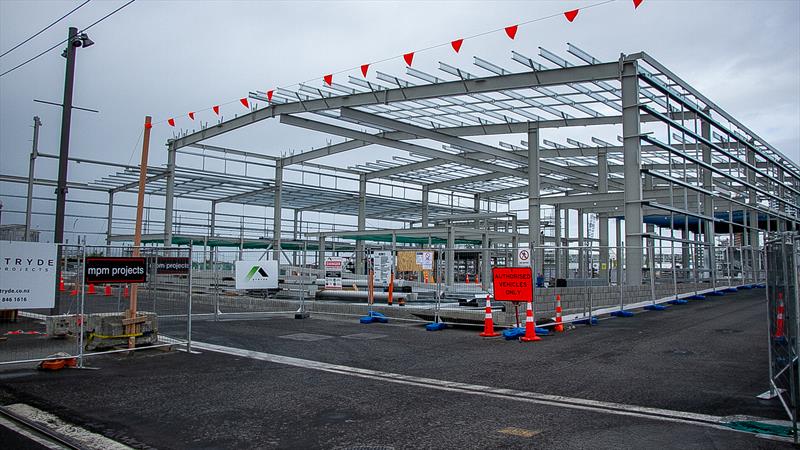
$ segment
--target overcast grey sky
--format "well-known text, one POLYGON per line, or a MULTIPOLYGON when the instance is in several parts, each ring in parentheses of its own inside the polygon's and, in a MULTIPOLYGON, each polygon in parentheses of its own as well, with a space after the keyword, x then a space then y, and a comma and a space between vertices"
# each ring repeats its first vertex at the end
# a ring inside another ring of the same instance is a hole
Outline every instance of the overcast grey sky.
MULTIPOLYGON (((138 161, 142 117, 150 113, 157 121, 246 96, 248 91, 288 85, 391 56, 598 2, 594 1, 474 2, 273 2, 156 1, 139 0, 88 32, 97 45, 78 50, 74 104, 102 111, 98 114, 74 111, 70 155, 121 162, 138 161)), ((540 46, 564 55, 567 41, 603 60, 615 60, 621 53, 648 52, 789 157, 797 161, 800 123, 800 1, 645 1, 636 11, 629 0, 620 1, 583 11, 571 25, 561 16, 521 27, 514 42, 500 32, 467 41, 458 56, 447 48, 417 54, 413 65, 434 74, 438 60, 470 68, 472 56, 479 56, 517 71, 521 68, 510 60, 511 49, 535 56, 540 46)), ((65 61, 56 49, 32 63, 0 78, 0 158, 3 174, 25 175, 30 147, 32 116, 39 115, 44 123, 39 149, 53 154, 58 152, 60 108, 34 103, 33 98, 61 102, 65 61)), ((0 53, 81 3, 77 1, 26 1, 0 0, 0 53)), ((327 137, 279 126, 273 120, 215 142, 273 155, 324 144, 327 137)), ((93 0, 66 20, 0 60, 0 73, 65 38, 68 25, 82 28, 124 3, 117 0, 93 0)), ((163 124, 153 129, 151 161, 155 164, 165 163, 164 143, 173 130, 163 124)), ((70 179, 86 181, 102 175, 97 168, 74 167, 70 179)), ((372 68, 402 74, 401 57, 372 68)), ((56 164, 44 164, 36 176, 55 178, 56 164)), ((237 103, 222 108, 226 116, 245 111, 237 103)), ((214 120, 209 111, 197 114, 203 119, 214 120)), ((190 126, 188 121, 180 118, 179 125, 190 126)))

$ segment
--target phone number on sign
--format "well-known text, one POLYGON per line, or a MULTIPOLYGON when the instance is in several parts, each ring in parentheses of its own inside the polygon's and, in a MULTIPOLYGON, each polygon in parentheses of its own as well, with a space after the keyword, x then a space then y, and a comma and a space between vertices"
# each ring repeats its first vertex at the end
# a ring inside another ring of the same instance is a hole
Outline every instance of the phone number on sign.
POLYGON ((29 300, 25 297, 3 297, 1 298, 0 299, 0 303, 23 302, 27 302, 25 301, 29 300))

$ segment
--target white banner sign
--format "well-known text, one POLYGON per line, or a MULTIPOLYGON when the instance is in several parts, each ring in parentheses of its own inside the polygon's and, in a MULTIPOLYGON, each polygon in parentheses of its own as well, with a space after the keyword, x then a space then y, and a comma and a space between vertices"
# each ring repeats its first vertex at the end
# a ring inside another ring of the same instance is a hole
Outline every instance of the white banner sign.
POLYGON ((518 267, 531 267, 531 257, 530 250, 526 248, 521 248, 517 250, 518 260, 518 267))
POLYGON ((57 248, 55 244, 45 243, 0 241, 0 309, 18 309, 51 308, 55 306, 55 287, 57 248))
POLYGON ((278 287, 278 277, 279 271, 278 266, 278 262, 274 260, 264 260, 260 261, 235 261, 235 285, 236 289, 274 289, 278 287))
POLYGON ((342 289, 342 282, 343 258, 339 257, 329 257, 325 259, 325 289, 342 289))
POLYGON ((393 257, 391 251, 375 251, 373 254, 373 267, 375 275, 375 281, 379 283, 388 283, 390 278, 393 265, 393 257))

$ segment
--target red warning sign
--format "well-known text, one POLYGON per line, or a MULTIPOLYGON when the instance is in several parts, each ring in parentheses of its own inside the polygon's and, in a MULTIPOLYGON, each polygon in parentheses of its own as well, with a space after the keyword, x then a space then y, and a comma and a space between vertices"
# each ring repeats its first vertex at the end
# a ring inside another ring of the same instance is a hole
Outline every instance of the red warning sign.
POLYGON ((532 271, 530 267, 517 267, 513 268, 493 268, 494 298, 498 301, 525 302, 532 301, 533 295, 533 282, 532 271))

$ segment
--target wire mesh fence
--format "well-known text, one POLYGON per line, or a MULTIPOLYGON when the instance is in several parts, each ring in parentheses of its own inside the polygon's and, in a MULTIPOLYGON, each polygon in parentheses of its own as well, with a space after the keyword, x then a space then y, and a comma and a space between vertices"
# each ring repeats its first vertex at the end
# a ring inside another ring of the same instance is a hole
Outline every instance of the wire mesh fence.
POLYGON ((28 362, 59 358, 59 353, 78 358, 81 365, 84 357, 126 349, 131 340, 137 348, 190 343, 191 336, 191 299, 192 293, 191 249, 150 248, 142 250, 143 267, 143 282, 134 284, 111 280, 110 270, 106 282, 97 283, 93 281, 99 272, 93 272, 94 265, 115 261, 122 264, 132 260, 133 249, 129 247, 101 246, 79 246, 61 245, 59 262, 60 273, 56 284, 54 304, 51 309, 30 309, 14 310, 0 321, 0 364, 28 362), (130 315, 135 305, 136 315, 130 315))
POLYGON ((779 398, 792 422, 795 440, 797 443, 797 415, 800 402, 800 372, 798 368, 798 355, 800 355, 800 301, 798 285, 800 278, 800 236, 789 234, 775 236, 766 243, 766 254, 768 271, 767 288, 769 344, 769 357, 770 393, 779 398))

